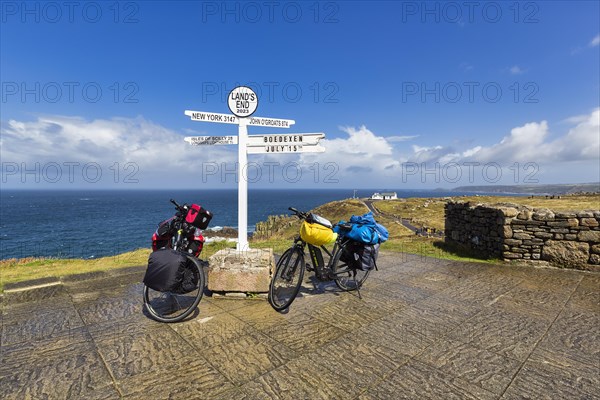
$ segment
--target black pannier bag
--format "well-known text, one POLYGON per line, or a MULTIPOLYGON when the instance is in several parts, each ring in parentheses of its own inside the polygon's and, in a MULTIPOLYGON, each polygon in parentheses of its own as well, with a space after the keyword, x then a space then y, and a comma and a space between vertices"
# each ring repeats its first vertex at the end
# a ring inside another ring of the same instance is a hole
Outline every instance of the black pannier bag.
POLYGON ((172 218, 161 222, 158 227, 156 231, 157 235, 160 237, 165 237, 169 235, 171 230, 171 226, 172 218))
POLYGON ((151 253, 149 257, 147 270, 143 281, 145 285, 154 290, 164 292, 185 293, 194 290, 198 279, 195 275, 195 268, 186 267, 188 261, 186 256, 181 253, 171 249, 161 249, 151 253))
POLYGON ((377 267, 376 262, 378 256, 379 244, 366 244, 353 241, 349 241, 345 247, 340 258, 341 261, 347 263, 349 267, 365 271, 370 270, 377 267))

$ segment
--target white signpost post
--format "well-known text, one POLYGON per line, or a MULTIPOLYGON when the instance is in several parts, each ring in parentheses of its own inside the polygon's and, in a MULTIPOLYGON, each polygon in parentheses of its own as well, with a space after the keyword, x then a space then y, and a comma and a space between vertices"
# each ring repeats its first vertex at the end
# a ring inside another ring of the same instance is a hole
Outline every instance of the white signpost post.
POLYGON ((306 133, 263 135, 248 135, 247 126, 255 126, 281 128, 288 128, 295 124, 294 120, 263 117, 250 117, 256 111, 258 104, 258 97, 251 88, 240 86, 232 90, 228 96, 228 107, 234 115, 199 111, 186 110, 185 114, 193 121, 233 124, 238 125, 238 136, 207 136, 185 137, 185 141, 192 145, 215 145, 238 144, 238 236, 237 251, 249 250, 247 230, 247 181, 241 172, 247 170, 247 154, 324 152, 324 148, 318 145, 319 141, 325 137, 324 133, 306 133))

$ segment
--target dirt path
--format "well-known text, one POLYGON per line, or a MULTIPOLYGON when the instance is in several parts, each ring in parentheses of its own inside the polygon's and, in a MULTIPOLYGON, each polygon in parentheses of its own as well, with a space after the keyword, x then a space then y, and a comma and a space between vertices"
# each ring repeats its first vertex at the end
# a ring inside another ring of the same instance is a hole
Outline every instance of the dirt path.
POLYGON ((373 200, 364 200, 363 202, 369 209, 373 214, 375 216, 381 215, 391 219, 393 219, 401 223, 405 227, 417 234, 421 234, 419 233, 422 232, 422 229, 416 227, 410 223, 410 220, 399 218, 397 216, 379 211, 375 206, 373 200))

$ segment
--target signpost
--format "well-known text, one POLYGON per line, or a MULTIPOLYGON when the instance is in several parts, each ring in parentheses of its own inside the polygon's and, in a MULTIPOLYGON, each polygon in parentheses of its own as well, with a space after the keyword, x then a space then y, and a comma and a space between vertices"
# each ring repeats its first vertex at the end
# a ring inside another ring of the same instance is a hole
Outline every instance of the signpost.
POLYGON ((215 145, 238 144, 238 169, 239 173, 238 188, 238 236, 237 251, 249 250, 247 232, 247 179, 243 179, 241 172, 247 169, 247 154, 325 152, 323 147, 318 145, 319 141, 325 137, 324 133, 306 133, 263 135, 248 135, 247 126, 257 126, 279 128, 288 128, 295 124, 295 120, 250 116, 256 111, 258 104, 258 97, 252 88, 241 86, 233 89, 228 96, 228 107, 234 115, 199 111, 186 110, 185 114, 193 121, 233 124, 238 124, 238 136, 207 136, 185 137, 185 141, 192 145, 215 145))

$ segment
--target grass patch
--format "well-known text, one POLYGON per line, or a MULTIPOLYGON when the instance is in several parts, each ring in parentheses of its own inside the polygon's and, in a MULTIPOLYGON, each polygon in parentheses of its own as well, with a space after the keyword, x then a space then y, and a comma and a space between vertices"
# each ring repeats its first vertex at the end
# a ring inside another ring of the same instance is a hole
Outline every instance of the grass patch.
POLYGON ((272 248, 275 255, 276 254, 281 254, 293 245, 293 239, 271 238, 272 239, 256 240, 251 240, 249 244, 251 248, 256 248, 261 249, 272 248))
POLYGON ((148 249, 140 249, 126 253, 94 259, 74 259, 40 258, 8 259, 0 261, 0 290, 3 290, 4 285, 8 283, 14 283, 28 280, 51 277, 57 277, 91 272, 102 271, 146 264, 150 250, 148 249))
MULTIPOLYGON (((48 258, 35 258, 9 259, 0 261, 0 292, 3 291, 4 285, 11 283, 15 283, 30 280, 51 277, 58 277, 93 272, 110 270, 134 266, 146 265, 151 249, 139 249, 134 251, 121 254, 94 259, 70 259, 48 258)), ((225 248, 235 247, 235 243, 222 241, 205 244, 200 258, 206 259, 218 251, 225 248)))
POLYGON ((447 245, 444 241, 438 238, 430 238, 413 235, 414 236, 404 238, 397 240, 389 240, 381 245, 380 249, 386 251, 391 251, 412 254, 440 259, 470 262, 482 262, 497 263, 501 261, 497 259, 486 259, 475 253, 470 252, 465 249, 447 245))

